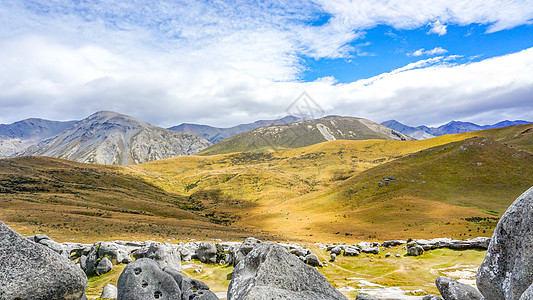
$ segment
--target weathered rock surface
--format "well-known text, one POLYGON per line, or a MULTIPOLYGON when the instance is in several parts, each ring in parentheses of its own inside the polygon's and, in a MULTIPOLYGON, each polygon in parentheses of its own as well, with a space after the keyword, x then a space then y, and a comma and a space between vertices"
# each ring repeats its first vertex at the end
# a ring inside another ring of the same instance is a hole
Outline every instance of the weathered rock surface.
POLYGON ((204 263, 211 264, 215 264, 217 261, 217 249, 214 243, 212 242, 202 242, 196 251, 196 255, 198 259, 204 263))
POLYGON ((295 256, 290 254, 282 247, 274 243, 269 242, 265 242, 253 249, 237 266, 234 270, 233 275, 228 292, 228 300, 261 299, 325 299, 348 299, 331 286, 327 281, 319 272, 303 263, 295 256))
POLYGON ((495 229, 486 256, 477 273, 477 286, 486 300, 507 299, 520 299, 521 295, 530 287, 533 281, 533 189, 532 187, 515 200, 502 217, 495 229))
POLYGON ((104 288, 100 297, 101 298, 113 299, 117 299, 118 295, 118 292, 117 287, 113 286, 115 285, 107 284, 104 288))
POLYGON ((150 242, 143 247, 139 249, 132 254, 135 259, 145 258, 149 258, 153 260, 158 263, 161 268, 166 267, 171 267, 181 271, 181 259, 180 254, 178 249, 172 245, 158 242, 150 242))
POLYGON ((144 300, 149 299, 170 300, 181 299, 181 290, 177 283, 171 275, 163 271, 158 264, 154 260, 146 258, 140 258, 127 266, 119 277, 117 286, 118 292, 118 300, 144 300))
POLYGON ((111 261, 106 257, 105 257, 99 261, 95 269, 95 273, 98 275, 101 275, 107 273, 112 270, 113 265, 111 261))
POLYGON ((441 276, 436 279, 435 283, 438 289, 442 296, 446 300, 479 300, 483 297, 478 290, 472 286, 461 283, 454 279, 447 277, 441 276))
POLYGON ((37 300, 82 299, 87 285, 87 278, 80 268, 63 256, 58 254, 49 248, 29 240, 17 233, 0 221, 0 299, 28 299, 37 300))

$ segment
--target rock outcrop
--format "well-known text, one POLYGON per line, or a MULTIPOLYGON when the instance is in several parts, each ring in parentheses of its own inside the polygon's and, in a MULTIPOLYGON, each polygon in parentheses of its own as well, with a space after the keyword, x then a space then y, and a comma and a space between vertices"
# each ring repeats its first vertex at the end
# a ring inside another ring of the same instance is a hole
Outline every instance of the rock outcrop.
POLYGON ((446 300, 481 300, 482 296, 477 289, 469 285, 461 283, 454 279, 447 277, 441 276, 436 279, 435 283, 438 289, 442 296, 446 300))
POLYGON ((515 200, 502 217, 496 227, 484 261, 478 270, 476 282, 478 288, 486 300, 507 299, 519 299, 526 291, 531 294, 530 288, 533 282, 533 189, 532 187, 515 200))
POLYGON ((303 300, 310 299, 348 299, 329 284, 325 278, 317 271, 313 268, 306 265, 299 259, 277 244, 269 242, 264 242, 254 248, 237 266, 234 270, 228 293, 228 300, 263 299, 299 299, 303 300))
POLYGON ((34 242, 17 233, 0 221, 0 299, 26 299, 39 300, 82 299, 87 285, 87 278, 81 269, 65 257, 58 254, 48 247, 34 242))

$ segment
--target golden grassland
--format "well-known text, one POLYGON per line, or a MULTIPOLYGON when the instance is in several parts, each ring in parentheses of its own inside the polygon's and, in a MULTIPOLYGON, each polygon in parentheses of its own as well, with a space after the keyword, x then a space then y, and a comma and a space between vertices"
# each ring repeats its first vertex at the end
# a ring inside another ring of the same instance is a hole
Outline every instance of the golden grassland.
POLYGON ((169 237, 183 237, 238 239, 251 235, 280 240, 285 239, 307 241, 350 241, 371 239, 448 237, 463 238, 479 235, 489 236, 498 218, 518 195, 533 184, 531 152, 533 148, 533 125, 528 124, 461 134, 448 135, 420 141, 389 141, 385 140, 333 141, 300 148, 268 153, 236 153, 208 156, 188 156, 162 160, 136 166, 110 166, 81 164, 53 158, 34 157, 0 160, 0 218, 15 229, 25 234, 45 233, 60 241, 86 241, 120 239, 163 240, 169 237), (382 177, 396 177, 386 185, 382 177), (485 146, 481 146, 485 137, 490 138, 485 146), (460 147, 470 147, 470 151, 461 151, 460 147))

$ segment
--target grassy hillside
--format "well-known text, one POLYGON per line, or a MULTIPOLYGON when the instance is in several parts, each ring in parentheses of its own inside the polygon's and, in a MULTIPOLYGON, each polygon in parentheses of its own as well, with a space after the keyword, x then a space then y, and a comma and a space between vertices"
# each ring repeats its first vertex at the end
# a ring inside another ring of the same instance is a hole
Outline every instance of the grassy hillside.
POLYGON ((285 201, 256 207, 250 218, 245 218, 240 222, 252 224, 268 231, 281 231, 287 235, 306 236, 310 239, 322 239, 334 236, 353 238, 397 238, 447 236, 459 238, 491 234, 498 218, 513 200, 533 184, 533 155, 526 151, 521 151, 486 138, 472 138, 467 140, 434 147, 381 165, 365 171, 322 191, 285 201), (385 181, 391 175, 394 179, 385 181))
POLYGON ((517 149, 532 149, 532 124, 462 134, 448 135, 420 141, 366 140, 337 140, 294 149, 269 153, 237 153, 208 156, 187 156, 157 161, 137 166, 120 167, 81 164, 57 159, 33 157, 0 160, 0 218, 24 234, 43 232, 60 239, 66 239, 72 236, 87 238, 157 239, 172 236, 210 236, 279 235, 290 238, 314 241, 334 241, 377 238, 453 236, 461 238, 478 235, 489 235, 496 220, 510 203, 533 183, 531 153, 517 149), (494 139, 483 143, 484 137, 463 141, 474 136, 487 136, 494 139), (397 178, 386 185, 383 177, 389 176, 397 178))
POLYGON ((228 138, 200 152, 199 155, 211 155, 238 152, 270 152, 287 149, 299 148, 327 141, 338 140, 367 140, 372 139, 395 140, 413 140, 410 137, 368 120, 360 118, 335 116, 329 116, 323 118, 292 123, 288 124, 264 127, 259 128, 238 134, 228 138))
POLYGON ((186 235, 197 236, 238 236, 244 233, 234 228, 217 225, 226 217, 210 213, 202 199, 192 199, 167 192, 137 176, 124 174, 119 167, 83 164, 59 159, 40 157, 23 157, 19 158, 0 160, 0 219, 22 234, 46 233, 60 240, 85 240, 122 238, 126 239, 161 238, 186 235))

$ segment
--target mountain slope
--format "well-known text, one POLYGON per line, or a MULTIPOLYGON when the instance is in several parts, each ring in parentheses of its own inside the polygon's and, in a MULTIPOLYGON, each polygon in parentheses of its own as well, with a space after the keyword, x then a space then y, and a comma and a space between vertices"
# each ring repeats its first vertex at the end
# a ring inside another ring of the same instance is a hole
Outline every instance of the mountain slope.
POLYGON ((409 136, 413 137, 415 139, 419 140, 426 139, 434 137, 434 135, 430 134, 425 131, 418 128, 408 126, 401 123, 395 120, 391 120, 383 122, 380 124, 382 125, 397 131, 409 136))
POLYGON ((170 127, 170 130, 193 133, 209 141, 214 144, 231 136, 254 129, 261 127, 269 126, 286 124, 298 121, 301 119, 293 116, 287 116, 283 118, 272 120, 261 120, 251 123, 238 125, 228 128, 221 128, 205 125, 184 123, 176 126, 170 127))
POLYGON ((237 152, 264 152, 303 147, 327 141, 338 140, 363 140, 372 139, 395 140, 412 140, 412 138, 381 125, 365 119, 352 117, 328 116, 323 118, 281 125, 262 127, 233 136, 210 147, 199 153, 201 155, 207 155, 237 152))
POLYGON ((198 236, 212 235, 222 237, 243 235, 242 231, 216 224, 223 220, 199 199, 193 199, 170 193, 137 176, 122 173, 123 167, 87 164, 46 157, 20 157, 8 159, 0 159, 0 219, 27 235, 45 232, 68 242, 73 236, 91 243, 100 238, 133 240, 176 237, 187 235, 198 236))
POLYGON ((258 206, 251 211, 249 218, 243 218, 241 222, 272 232, 289 230, 293 236, 303 236, 312 234, 314 238, 330 238, 336 234, 365 238, 425 238, 433 236, 443 236, 460 238, 484 235, 489 236, 498 219, 514 199, 530 187, 533 180, 533 154, 515 149, 487 138, 478 137, 430 148, 367 170, 324 190, 283 201, 272 202, 258 206))
POLYGON ((154 126, 130 117, 113 112, 103 111, 94 114, 76 123, 72 127, 58 135, 29 148, 19 155, 25 156, 30 155, 48 156, 67 159, 79 162, 120 165, 137 164, 164 158, 193 154, 209 146, 211 143, 191 133, 177 132, 154 126))
POLYGON ((76 121, 68 121, 64 122, 44 120, 45 119, 30 118, 10 124, 0 124, 0 158, 6 158, 11 156, 18 152, 25 150, 25 149, 59 133, 70 127, 76 123, 76 121))

